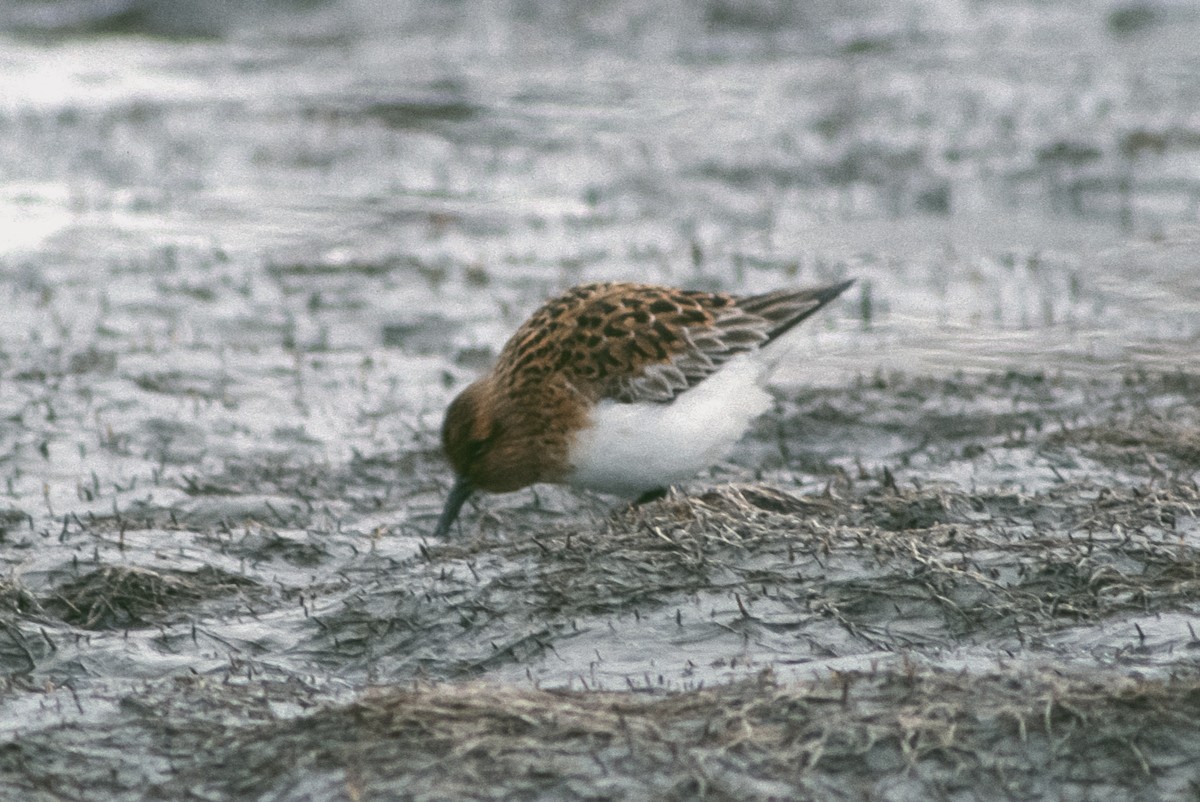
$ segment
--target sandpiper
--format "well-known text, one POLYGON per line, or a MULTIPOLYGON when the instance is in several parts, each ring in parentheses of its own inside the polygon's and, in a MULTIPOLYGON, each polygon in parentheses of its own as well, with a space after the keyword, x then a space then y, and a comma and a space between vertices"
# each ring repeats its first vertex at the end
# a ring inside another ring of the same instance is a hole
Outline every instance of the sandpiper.
POLYGON ((547 302, 506 342, 492 371, 465 388, 449 405, 442 428, 442 444, 457 476, 433 534, 446 535, 465 501, 474 491, 509 492, 540 482, 565 484, 643 500, 662 494, 670 484, 687 478, 720 460, 771 402, 764 385, 779 355, 768 345, 847 289, 853 280, 821 287, 738 296, 632 283, 597 283, 578 286, 547 302))

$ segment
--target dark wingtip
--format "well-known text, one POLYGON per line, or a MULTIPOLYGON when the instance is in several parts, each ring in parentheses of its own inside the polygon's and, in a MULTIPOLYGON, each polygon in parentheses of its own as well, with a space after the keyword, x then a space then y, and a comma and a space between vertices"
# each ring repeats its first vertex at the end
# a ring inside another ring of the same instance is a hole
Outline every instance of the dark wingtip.
MULTIPOLYGON (((841 294, 857 281, 852 279, 822 287, 798 291, 794 296, 816 302, 801 313, 785 321, 769 333, 767 342, 771 342, 787 332, 822 308, 841 294)), ((771 298, 774 294, 768 294, 763 296, 755 296, 752 300, 771 298)), ((787 294, 783 290, 779 294, 787 294)))
POLYGON ((432 536, 436 538, 443 538, 448 534, 451 527, 457 518, 463 505, 476 489, 474 485, 467 477, 458 477, 450 491, 432 536))
POLYGON ((856 278, 851 279, 813 291, 813 296, 819 303, 818 309, 838 296, 851 286, 856 283, 856 278))

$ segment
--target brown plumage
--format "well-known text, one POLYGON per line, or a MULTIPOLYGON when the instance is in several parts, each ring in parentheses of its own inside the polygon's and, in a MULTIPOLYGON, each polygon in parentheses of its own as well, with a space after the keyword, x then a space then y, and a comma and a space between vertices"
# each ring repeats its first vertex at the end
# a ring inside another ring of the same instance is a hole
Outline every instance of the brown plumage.
POLYGON ((744 297, 631 283, 603 283, 578 286, 547 302, 518 329, 503 348, 492 371, 466 388, 449 406, 442 430, 443 446, 458 478, 436 530, 444 535, 464 501, 475 488, 504 493, 538 482, 569 481, 573 470, 571 449, 577 433, 591 426, 591 411, 602 402, 666 405, 719 370, 734 356, 760 348, 792 328, 845 290, 852 281, 815 289, 785 290, 744 297))

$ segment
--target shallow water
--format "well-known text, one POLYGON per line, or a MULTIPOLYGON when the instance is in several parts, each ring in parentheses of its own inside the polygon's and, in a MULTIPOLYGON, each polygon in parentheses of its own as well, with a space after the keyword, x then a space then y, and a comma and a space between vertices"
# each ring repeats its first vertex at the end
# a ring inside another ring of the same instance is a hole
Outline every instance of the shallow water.
POLYGON ((773 672, 784 683, 906 665, 987 672, 1035 665, 1107 676, 1192 676, 1193 562, 1200 307, 1200 14, 1189 3, 1132 5, 951 2, 655 5, 276 3, 251 11, 220 3, 26 1, 0 11, 0 559, 0 663, 8 677, 0 725, 12 748, 49 761, 1 764, 4 791, 80 797, 113 761, 129 774, 104 786, 114 798, 179 797, 171 760, 133 712, 141 695, 168 701, 178 686, 239 728, 267 713, 203 686, 208 679, 264 691, 272 717, 295 718, 315 704, 339 706, 369 687, 476 677, 519 686, 680 690, 773 672), (641 522, 606 499, 547 488, 479 500, 450 544, 425 540, 449 478, 435 438, 445 404, 545 296, 580 281, 633 279, 746 292, 853 277, 857 287, 797 332, 776 405, 728 461, 641 522), (767 522, 795 529, 795 544, 745 538, 762 510, 694 501, 724 483, 766 483, 817 506, 767 522), (1116 542, 1111 565, 1071 551, 1096 582, 1053 561, 1084 532, 1116 542), (943 566, 950 527, 982 538, 964 551, 983 574, 943 566), (680 535, 697 514, 729 542, 680 535), (141 768, 120 762, 137 743, 155 756, 141 768), (887 533, 913 532, 914 564, 887 533), (933 594, 929 571, 962 593, 933 594), (1122 501, 1097 525, 1107 493, 1122 501), (88 736, 118 726, 108 747, 88 736))

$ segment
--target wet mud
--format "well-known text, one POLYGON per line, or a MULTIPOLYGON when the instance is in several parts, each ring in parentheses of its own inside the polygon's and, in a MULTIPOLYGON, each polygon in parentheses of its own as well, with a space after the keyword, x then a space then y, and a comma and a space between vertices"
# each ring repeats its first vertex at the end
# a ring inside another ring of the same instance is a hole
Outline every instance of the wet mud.
POLYGON ((52 722, 14 734, 0 763, 5 789, 26 799, 87 798, 97 788, 113 799, 664 798, 1159 798, 1196 791, 1200 640, 1193 623, 1200 586, 1200 460, 1185 424, 1199 412, 1191 376, 1132 376, 1108 382, 1012 374, 937 380, 875 377, 791 399, 738 453, 770 467, 724 465, 725 478, 701 482, 639 507, 558 495, 491 509, 485 499, 457 537, 433 542, 396 525, 339 532, 325 505, 373 495, 376 463, 350 463, 342 473, 299 467, 273 474, 236 467, 205 482, 180 481, 193 501, 237 493, 243 482, 303 502, 280 508, 264 498, 214 522, 198 504, 67 519, 60 532, 30 533, 26 516, 7 514, 5 542, 16 549, 51 539, 73 554, 70 564, 4 585, 0 645, 8 697, 49 712, 52 722), (110 667, 144 648, 180 667, 130 685, 91 682, 89 664, 110 667), (976 487, 931 478, 924 465, 1025 477, 976 487), (831 449, 825 460, 783 453, 790 429, 811 427, 813 452, 831 449), (199 569, 177 569, 162 550, 196 553, 199 569), (1022 396, 1039 399, 1003 416, 981 411, 1022 396), (397 540, 412 543, 408 553, 379 546, 397 540), (853 443, 889 442, 887 454, 853 443))
POLYGON ((152 689, 130 704, 117 728, 48 731, 0 759, 0 765, 26 773, 28 799, 74 798, 100 786, 108 799, 136 792, 143 798, 556 799, 635 798, 685 799, 1038 798, 1130 799, 1187 798, 1195 793, 1194 761, 1200 700, 1196 679, 1144 681, 1106 677, 1073 678, 1050 672, 959 673, 910 666, 898 671, 849 672, 801 684, 780 684, 768 671, 753 679, 682 694, 552 691, 472 683, 379 689, 343 706, 312 708, 313 691, 299 684, 233 684, 191 677, 152 689), (155 759, 134 762, 124 746, 146 747, 155 759), (231 729, 224 719, 233 713, 241 723, 231 729))

